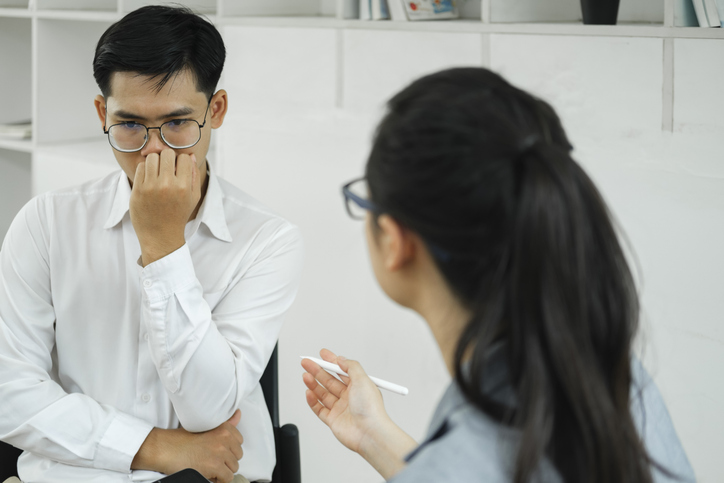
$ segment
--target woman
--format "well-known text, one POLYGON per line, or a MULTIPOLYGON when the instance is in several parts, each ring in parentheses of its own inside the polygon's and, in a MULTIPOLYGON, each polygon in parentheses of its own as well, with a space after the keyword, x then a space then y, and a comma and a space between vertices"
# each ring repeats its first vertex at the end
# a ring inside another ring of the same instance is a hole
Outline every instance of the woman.
POLYGON ((556 114, 548 104, 508 84, 503 78, 483 68, 464 68, 445 71, 419 79, 389 101, 387 113, 378 128, 363 180, 344 186, 349 211, 360 208, 366 211, 367 242, 376 278, 389 298, 418 312, 428 323, 454 380, 436 409, 426 440, 419 446, 387 417, 380 393, 358 364, 322 350, 323 359, 339 364, 350 376, 338 381, 307 359, 303 363, 308 405, 344 445, 362 455, 388 480, 395 482, 584 482, 597 483, 694 481, 693 473, 656 388, 632 354, 632 342, 637 330, 639 309, 634 283, 606 206, 591 180, 571 157, 571 146, 556 114))

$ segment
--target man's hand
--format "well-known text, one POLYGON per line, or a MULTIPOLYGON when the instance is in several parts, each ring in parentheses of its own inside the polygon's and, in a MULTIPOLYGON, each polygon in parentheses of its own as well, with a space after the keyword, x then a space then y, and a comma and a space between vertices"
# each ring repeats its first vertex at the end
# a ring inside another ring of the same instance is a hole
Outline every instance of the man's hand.
POLYGON ((137 165, 130 201, 130 216, 141 247, 143 267, 175 251, 185 243, 184 230, 187 222, 194 211, 200 199, 200 177, 196 163, 195 155, 180 154, 176 158, 176 153, 170 149, 164 149, 159 155, 154 153, 147 156, 145 161, 137 165))
POLYGON ((186 468, 192 468, 198 471, 205 477, 216 483, 231 483, 239 466, 239 461, 243 455, 242 447, 243 438, 236 426, 240 420, 241 414, 238 408, 230 419, 213 430, 201 433, 191 433, 183 429, 166 430, 154 428, 146 439, 133 460, 131 468, 156 471, 169 475, 186 468))

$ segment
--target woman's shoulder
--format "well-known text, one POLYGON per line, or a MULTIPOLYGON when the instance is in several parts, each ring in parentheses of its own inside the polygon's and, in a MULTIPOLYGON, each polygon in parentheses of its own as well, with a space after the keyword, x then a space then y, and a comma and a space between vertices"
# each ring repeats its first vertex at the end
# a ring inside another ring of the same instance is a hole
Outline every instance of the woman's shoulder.
MULTIPOLYGON (((501 425, 468 403, 464 403, 451 412, 434 435, 427 439, 410 457, 407 468, 390 480, 390 483, 457 481, 473 482, 506 483, 511 482, 517 445, 519 441, 519 433, 501 425)), ((547 462, 543 462, 537 482, 560 482, 559 478, 547 462)))

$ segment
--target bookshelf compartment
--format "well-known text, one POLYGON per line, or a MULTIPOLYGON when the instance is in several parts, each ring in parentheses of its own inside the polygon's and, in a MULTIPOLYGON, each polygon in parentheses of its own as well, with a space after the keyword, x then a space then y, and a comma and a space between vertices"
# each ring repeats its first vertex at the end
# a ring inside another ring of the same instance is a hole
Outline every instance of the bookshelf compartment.
POLYGON ((14 150, 0 149, 0 170, 3 174, 0 178, 0 212, 0 242, 4 239, 6 232, 17 213, 31 197, 31 153, 14 150))
POLYGON ((45 19, 38 19, 37 69, 37 102, 36 129, 37 141, 42 143, 71 141, 104 136, 93 103, 94 96, 100 93, 93 76, 92 64, 96 43, 104 31, 110 26, 110 22, 45 19))
POLYGON ((267 17, 284 16, 335 16, 336 12, 336 5, 334 0, 265 0, 263 3, 256 0, 222 0, 223 15, 228 17, 249 16, 267 17))
POLYGON ((32 99, 31 87, 32 83, 31 66, 31 48, 32 30, 31 19, 27 18, 0 17, 0 65, 7 66, 12 66, 12 68, 0 68, 0 103, 3 107, 0 111, 0 124, 19 122, 30 120, 32 99))
MULTIPOLYGON (((580 0, 547 0, 543 2, 539 0, 519 0, 512 2, 505 0, 484 0, 483 9, 484 17, 487 9, 491 23, 512 23, 545 22, 563 23, 568 22, 582 22, 582 16, 580 0)), ((664 18, 664 3, 660 0, 621 0, 618 15, 618 24, 643 23, 663 24, 664 18)))
POLYGON ((0 9, 7 8, 23 8, 27 9, 29 5, 28 0, 0 0, 0 9))

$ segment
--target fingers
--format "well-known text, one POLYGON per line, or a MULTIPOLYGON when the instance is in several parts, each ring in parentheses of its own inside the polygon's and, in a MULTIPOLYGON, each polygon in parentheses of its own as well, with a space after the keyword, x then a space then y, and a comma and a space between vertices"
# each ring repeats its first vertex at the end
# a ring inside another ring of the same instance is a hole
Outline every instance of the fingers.
MULTIPOLYGON (((343 383, 328 373, 317 364, 309 359, 302 359, 302 367, 309 373, 331 393, 336 397, 340 397, 342 393, 348 387, 343 383)), ((314 389, 311 386, 310 389, 314 389)))
POLYGON ((145 162, 142 162, 137 165, 133 182, 133 185, 139 185, 139 186, 143 184, 145 177, 145 162))
MULTIPOLYGON (((323 348, 320 352, 320 356, 321 356, 323 360, 337 364, 340 357, 336 355, 331 351, 327 349, 323 348)), ((348 377, 343 375, 339 375, 343 382, 348 385, 350 381, 348 377)))
POLYGON ((327 424, 327 417, 329 413, 329 409, 325 407, 321 402, 319 402, 315 394, 310 390, 306 390, 306 399, 308 404, 317 417, 324 423, 327 424))
POLYGON ((241 416, 241 412, 240 409, 236 409, 236 410, 228 421, 231 425, 235 427, 239 424, 241 416))
POLYGON ((145 164, 145 179, 149 181, 154 180, 158 177, 160 158, 159 154, 155 153, 151 153, 146 157, 145 164))
POLYGON ((185 154, 180 154, 177 159, 176 164, 176 175, 179 180, 184 182, 190 191, 193 187, 193 178, 194 164, 192 160, 192 156, 185 154))
POLYGON ((170 149, 163 149, 160 154, 159 169, 159 173, 158 175, 160 179, 169 180, 173 178, 176 167, 176 155, 174 151, 170 149))
POLYGON ((332 408, 337 401, 338 401, 339 397, 332 394, 326 389, 318 384, 314 377, 308 373, 303 374, 303 380, 309 389, 314 393, 317 398, 324 406, 328 408, 332 408))

